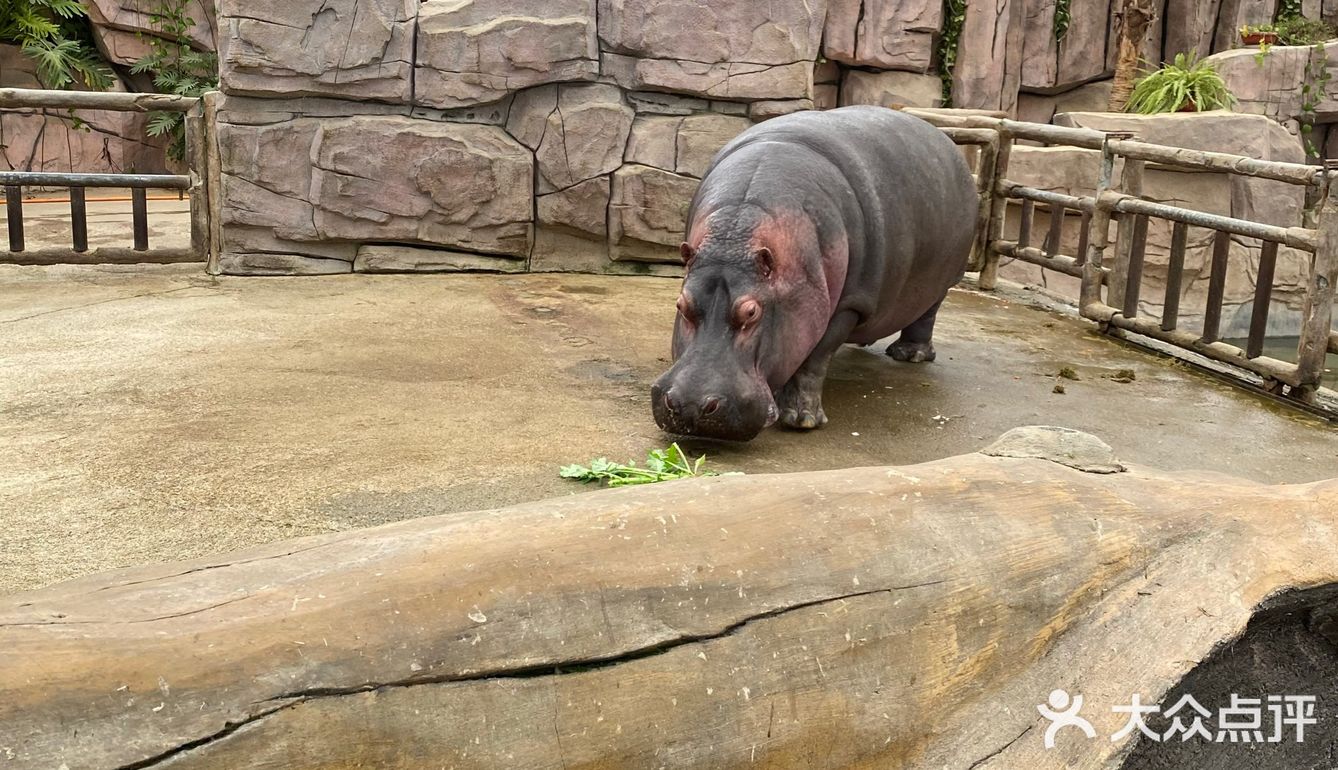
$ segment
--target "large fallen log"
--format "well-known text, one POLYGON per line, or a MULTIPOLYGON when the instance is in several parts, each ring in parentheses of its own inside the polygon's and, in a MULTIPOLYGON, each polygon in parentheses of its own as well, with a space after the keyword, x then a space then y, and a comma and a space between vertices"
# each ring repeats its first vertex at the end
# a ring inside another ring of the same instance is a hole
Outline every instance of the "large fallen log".
MULTIPOLYGON (((1037 707, 1056 687, 1085 694, 1089 703, 1127 703, 1131 692, 1156 701, 1217 646, 1240 635, 1254 612, 1287 590, 1338 583, 1338 482, 1270 487, 1208 474, 1163 474, 1066 451, 1072 435, 1033 452, 1015 441, 1003 454, 1063 456, 1063 462, 976 454, 910 467, 708 479, 581 495, 501 510, 423 519, 362 531, 289 542, 217 559, 124 570, 0 600, 0 758, 5 768, 574 767, 1097 767, 1119 762, 1131 742, 1064 740, 1047 751, 1037 707)), ((1107 737, 1125 721, 1108 709, 1083 714, 1107 737)))

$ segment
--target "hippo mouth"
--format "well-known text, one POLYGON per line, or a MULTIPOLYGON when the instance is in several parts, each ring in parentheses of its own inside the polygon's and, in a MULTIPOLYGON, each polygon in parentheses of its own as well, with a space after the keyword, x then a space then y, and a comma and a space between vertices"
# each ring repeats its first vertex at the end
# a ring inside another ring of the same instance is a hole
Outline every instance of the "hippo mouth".
POLYGON ((689 397, 683 394, 688 390, 677 385, 667 375, 652 387, 652 412, 658 426, 667 433, 689 437, 733 441, 749 441, 764 429, 775 424, 779 418, 779 410, 772 391, 760 373, 754 371, 749 387, 742 393, 689 397))

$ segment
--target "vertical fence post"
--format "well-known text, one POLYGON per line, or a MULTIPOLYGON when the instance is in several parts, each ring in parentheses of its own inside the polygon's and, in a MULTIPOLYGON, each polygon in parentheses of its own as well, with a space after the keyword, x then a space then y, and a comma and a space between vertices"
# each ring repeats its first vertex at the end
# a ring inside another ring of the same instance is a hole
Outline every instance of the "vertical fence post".
POLYGON ((1095 207, 1088 226, 1087 249, 1084 260, 1079 307, 1080 313, 1085 317, 1097 320, 1109 320, 1101 318, 1097 308, 1102 302, 1101 292, 1104 279, 1103 261, 1105 252, 1109 244, 1112 206, 1106 195, 1111 190, 1114 173, 1115 155, 1110 146, 1110 141, 1119 135, 1108 133, 1103 143, 1102 158, 1097 187, 1094 195, 1095 207))
POLYGON ((189 190, 191 221, 191 248, 199 257, 207 261, 209 256, 209 204, 207 184, 208 165, 202 104, 197 104, 185 117, 185 135, 190 186, 189 190))
MULTIPOLYGON (((1135 247, 1133 235, 1139 218, 1132 216, 1122 216, 1117 229, 1116 253, 1111 269, 1107 303, 1114 307, 1121 308, 1125 306, 1125 296, 1130 268, 1130 260, 1135 247)), ((1120 191, 1128 195, 1142 196, 1145 162, 1140 160, 1125 159, 1121 176, 1120 191)))
POLYGON ((148 245, 147 191, 144 187, 135 187, 131 189, 132 201, 132 225, 134 245, 134 251, 148 251, 148 245))
POLYGON ((202 123, 204 127, 205 175, 206 197, 209 212, 208 217, 209 245, 206 271, 213 276, 221 272, 219 262, 222 252, 222 220, 221 216, 222 194, 218 109, 219 92, 214 91, 204 94, 201 98, 203 109, 202 123))
POLYGON ((1001 190, 1002 184, 1006 176, 1014 140, 1013 135, 1005 129, 999 128, 998 133, 998 147, 995 160, 993 177, 990 184, 990 215, 985 244, 985 258, 978 284, 982 290, 992 290, 996 287, 999 263, 999 255, 996 249, 996 244, 1002 237, 1007 210, 1008 200, 1001 190))
POLYGON ((1332 308, 1338 275, 1338 184, 1334 183, 1338 174, 1338 163, 1326 160, 1322 183, 1322 197, 1317 215, 1318 243, 1311 263, 1302 314, 1301 334, 1298 349, 1298 380, 1300 384, 1300 397, 1309 399, 1322 381, 1332 326, 1332 308))
POLYGON ((988 232, 993 203, 993 189, 999 150, 999 138, 996 130, 993 140, 978 146, 978 159, 976 173, 978 208, 976 223, 976 237, 967 271, 983 272, 988 257, 989 245, 988 232))
POLYGON ((25 240, 23 212, 22 187, 15 185, 8 185, 5 189, 7 225, 9 240, 9 252, 22 252, 25 248, 25 240))
POLYGON ((71 216, 72 244, 75 253, 84 253, 88 251, 87 209, 86 204, 86 188, 76 186, 69 189, 71 216))

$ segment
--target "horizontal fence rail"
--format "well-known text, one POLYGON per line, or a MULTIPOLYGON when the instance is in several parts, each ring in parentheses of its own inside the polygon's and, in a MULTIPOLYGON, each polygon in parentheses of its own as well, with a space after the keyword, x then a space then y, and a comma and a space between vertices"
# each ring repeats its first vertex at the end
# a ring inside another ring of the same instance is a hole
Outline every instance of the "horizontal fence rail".
POLYGON ((1079 312, 1113 335, 1146 337, 1257 375, 1276 393, 1312 404, 1323 383, 1327 353, 1338 353, 1338 330, 1333 329, 1333 302, 1338 269, 1338 163, 1312 166, 1144 143, 1129 133, 1026 123, 1002 116, 951 109, 905 109, 910 113, 927 120, 959 144, 993 147, 989 165, 982 156, 975 170, 983 203, 990 207, 986 236, 972 267, 980 270, 980 287, 993 289, 1000 258, 1016 259, 1080 279, 1079 312), (1316 209, 1317 227, 1277 226, 1143 199, 1142 178, 1148 164, 1155 168, 1220 173, 1307 187, 1306 201, 1316 209), (1012 148, 1017 139, 1101 152, 1101 162, 1091 195, 1072 195, 1028 186, 1006 178, 1012 148), (1295 363, 1264 355, 1279 249, 1285 246, 1311 256, 1295 363), (1259 250, 1247 341, 1243 348, 1221 341, 1222 316, 1233 242, 1259 250), (1182 329, 1184 272, 1191 229, 1213 232, 1202 330, 1182 329), (1155 220, 1170 223, 1171 237, 1160 319, 1140 316, 1150 223, 1155 220), (1076 214, 1079 241, 1074 254, 1062 254, 1066 219, 1076 214), (1014 209, 1018 231, 1015 241, 1003 237, 1005 216, 1014 209), (1033 242, 1038 207, 1049 217, 1041 243, 1033 242))
POLYGON ((201 99, 157 94, 56 91, 21 89, 0 89, 0 110, 98 110, 124 112, 184 112, 189 174, 83 173, 73 172, 0 171, 0 183, 5 195, 8 252, 0 253, 0 262, 15 264, 186 262, 205 261, 209 250, 210 222, 205 170, 208 161, 204 140, 201 99), (24 218, 24 188, 68 188, 71 248, 29 248, 24 218), (132 246, 89 248, 87 188, 129 189, 132 213, 132 246), (191 246, 187 248, 149 249, 148 190, 154 189, 189 194, 191 211, 191 246))

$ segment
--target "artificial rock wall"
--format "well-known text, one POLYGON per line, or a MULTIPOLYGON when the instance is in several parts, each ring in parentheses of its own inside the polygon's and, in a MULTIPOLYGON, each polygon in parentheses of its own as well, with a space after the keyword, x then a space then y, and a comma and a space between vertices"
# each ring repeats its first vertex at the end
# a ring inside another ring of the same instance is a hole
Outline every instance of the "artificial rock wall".
MULTIPOLYGON (((148 115, 102 111, 81 111, 76 122, 66 110, 23 110, 0 113, 0 170, 102 173, 160 173, 170 170, 165 140, 148 138, 145 132, 148 115)), ((88 13, 94 45, 115 70, 113 91, 154 91, 151 75, 129 73, 129 67, 151 52, 150 39, 163 34, 154 22, 151 0, 86 0, 83 4, 88 13)), ((18 46, 0 43, 0 88, 41 89, 36 62, 23 55, 18 46)), ((189 0, 184 12, 196 22, 189 33, 191 46, 203 51, 216 50, 216 24, 213 0, 189 0)))
MULTIPOLYGON (((756 121, 802 109, 869 103, 940 106, 943 93, 936 51, 944 25, 942 0, 388 0, 220 0, 218 28, 224 98, 219 112, 224 242, 217 269, 238 274, 484 269, 661 272, 672 270, 689 199, 710 158, 727 141, 756 121)), ((955 106, 1007 110, 1025 119, 1049 122, 1056 112, 1102 108, 1114 55, 1111 0, 1071 0, 1072 23, 1062 41, 1054 39, 1055 0, 968 2, 952 89, 955 106)), ((1258 21, 1275 10, 1267 0, 1167 0, 1168 23, 1149 44, 1148 59, 1192 45, 1207 51, 1231 44, 1238 20, 1258 21)))

